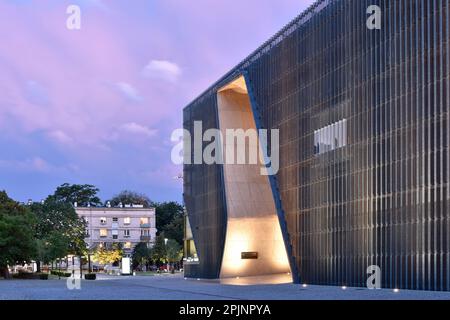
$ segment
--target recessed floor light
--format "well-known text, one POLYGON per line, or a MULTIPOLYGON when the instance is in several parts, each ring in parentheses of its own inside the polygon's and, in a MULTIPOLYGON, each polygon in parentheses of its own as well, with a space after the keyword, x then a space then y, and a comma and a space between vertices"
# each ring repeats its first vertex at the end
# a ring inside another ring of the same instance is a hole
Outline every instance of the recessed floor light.
POLYGON ((401 291, 398 289, 394 289, 393 291, 394 293, 398 293, 401 291))
POLYGON ((303 288, 307 288, 309 286, 307 284, 303 284, 302 286, 303 288))
POLYGON ((342 290, 347 290, 347 287, 346 286, 342 286, 342 290))

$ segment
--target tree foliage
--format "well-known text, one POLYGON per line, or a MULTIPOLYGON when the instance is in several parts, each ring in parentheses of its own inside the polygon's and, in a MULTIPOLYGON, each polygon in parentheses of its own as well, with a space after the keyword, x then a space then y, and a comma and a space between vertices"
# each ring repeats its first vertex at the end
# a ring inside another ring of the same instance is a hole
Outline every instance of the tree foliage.
POLYGON ((153 204, 149 197, 144 194, 139 193, 132 191, 125 190, 116 195, 110 200, 111 206, 115 207, 119 206, 120 203, 124 205, 128 204, 132 204, 143 205, 145 209, 146 208, 149 208, 153 206, 153 204))
POLYGON ((98 206, 102 204, 101 199, 97 196, 99 189, 92 185, 87 184, 83 185, 73 184, 73 185, 66 183, 57 188, 53 196, 51 196, 55 201, 59 202, 63 202, 72 204, 76 203, 80 206, 85 207, 89 205, 94 206, 98 206))
POLYGON ((42 203, 33 203, 30 207, 35 216, 36 222, 34 233, 37 249, 35 259, 38 263, 38 272, 40 268, 40 262, 49 263, 70 254, 82 256, 86 250, 85 236, 86 234, 86 224, 84 220, 80 219, 71 203, 67 201, 58 200, 57 190, 54 195, 50 196, 42 203))
POLYGON ((175 202, 164 202, 155 204, 156 210, 156 223, 159 233, 164 233, 166 238, 174 239, 180 244, 182 244, 184 235, 183 227, 184 223, 184 210, 183 206, 175 202))
POLYGON ((155 238, 155 243, 151 251, 151 257, 153 261, 157 264, 164 263, 167 261, 165 238, 164 233, 157 235, 156 240, 155 238))
POLYGON ((83 255, 86 249, 85 237, 86 233, 86 223, 77 214, 72 205, 68 202, 61 202, 56 200, 54 196, 49 196, 43 204, 39 203, 35 203, 31 205, 31 209, 35 214, 37 221, 35 232, 35 237, 41 240, 42 249, 46 250, 51 252, 44 254, 55 258, 63 257, 68 254, 83 255), (62 255, 57 255, 62 253, 62 255))
POLYGON ((166 237, 170 239, 174 239, 177 243, 181 245, 183 243, 184 235, 184 216, 178 214, 174 216, 172 221, 167 225, 162 228, 164 233, 166 237))
POLYGON ((149 249, 146 243, 138 243, 133 250, 132 256, 133 266, 142 266, 148 263, 151 259, 151 249, 149 249))
POLYGON ((111 248, 103 247, 99 247, 95 250, 92 258, 94 262, 96 262, 102 265, 113 264, 118 262, 122 259, 123 255, 123 251, 119 244, 113 244, 111 248))
POLYGON ((61 234, 57 232, 50 232, 45 238, 41 239, 36 239, 37 251, 35 258, 37 261, 41 261, 45 263, 49 263, 56 260, 61 258, 67 255, 69 246, 69 239, 61 234))
POLYGON ((0 192, 0 273, 8 277, 7 266, 20 262, 29 261, 36 252, 35 242, 33 236, 33 229, 35 222, 35 220, 29 210, 23 206, 9 198, 5 191, 0 192))
POLYGON ((166 248, 166 257, 168 262, 173 263, 178 262, 182 259, 183 253, 182 248, 177 241, 173 240, 174 239, 170 239, 167 241, 166 248))

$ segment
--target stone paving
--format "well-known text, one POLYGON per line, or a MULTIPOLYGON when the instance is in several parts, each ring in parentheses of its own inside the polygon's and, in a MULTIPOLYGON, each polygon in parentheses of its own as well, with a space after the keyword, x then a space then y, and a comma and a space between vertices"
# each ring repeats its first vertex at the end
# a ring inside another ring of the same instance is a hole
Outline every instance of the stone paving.
MULTIPOLYGON (((241 286, 231 285, 226 285, 210 281, 185 280, 182 276, 178 275, 125 277, 100 275, 96 281, 81 281, 79 290, 69 290, 67 284, 66 280, 0 280, 0 300, 271 300, 275 299, 284 300, 429 300, 450 300, 450 292, 436 292, 402 291, 396 293, 391 290, 373 290, 354 288, 344 289, 337 287, 309 286, 305 288, 299 285, 289 284, 241 286)), ((73 283, 70 287, 77 287, 73 283)))

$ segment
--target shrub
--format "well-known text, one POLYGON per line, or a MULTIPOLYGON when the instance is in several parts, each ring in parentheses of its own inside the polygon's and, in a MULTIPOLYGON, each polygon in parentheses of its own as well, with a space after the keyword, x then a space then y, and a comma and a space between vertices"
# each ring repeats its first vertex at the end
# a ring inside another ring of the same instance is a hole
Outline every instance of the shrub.
POLYGON ((20 272, 16 274, 14 274, 12 275, 13 279, 33 279, 33 274, 30 273, 20 272))
POLYGON ((51 271, 51 274, 56 276, 63 277, 67 277, 67 278, 72 276, 72 273, 60 271, 51 271))
POLYGON ((40 281, 41 280, 48 280, 49 275, 45 273, 41 273, 43 274, 39 274, 40 281))
POLYGON ((13 279, 26 280, 48 280, 48 274, 40 273, 32 273, 20 272, 17 274, 13 274, 13 279))
POLYGON ((85 274, 85 280, 96 280, 96 274, 92 273, 88 274, 85 274))

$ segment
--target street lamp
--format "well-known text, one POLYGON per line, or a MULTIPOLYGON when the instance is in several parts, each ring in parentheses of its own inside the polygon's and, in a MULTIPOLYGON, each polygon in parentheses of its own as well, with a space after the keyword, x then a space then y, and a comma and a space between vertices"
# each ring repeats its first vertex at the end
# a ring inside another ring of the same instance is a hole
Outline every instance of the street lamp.
MULTIPOLYGON (((169 262, 167 258, 167 265, 166 267, 168 274, 170 270, 169 269, 169 262)), ((166 246, 167 246, 168 238, 166 238, 164 239, 165 245, 166 246)))

